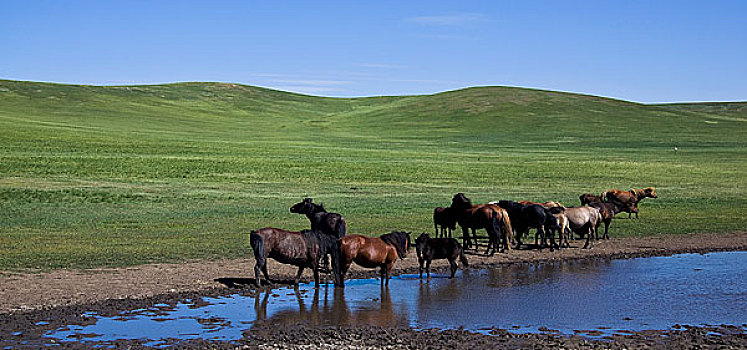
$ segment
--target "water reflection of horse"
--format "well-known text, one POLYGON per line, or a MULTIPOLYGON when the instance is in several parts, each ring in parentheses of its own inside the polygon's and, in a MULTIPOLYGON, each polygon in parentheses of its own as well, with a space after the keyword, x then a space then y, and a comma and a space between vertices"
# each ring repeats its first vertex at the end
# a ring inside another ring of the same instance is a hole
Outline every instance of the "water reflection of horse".
POLYGON ((380 268, 382 286, 389 284, 390 273, 394 263, 398 259, 405 258, 410 247, 410 240, 408 232, 393 231, 393 232, 376 237, 368 237, 360 235, 348 235, 342 238, 337 241, 337 249, 333 249, 333 265, 336 285, 344 288, 344 280, 347 272, 353 262, 365 268, 380 268))
POLYGON ((272 291, 265 292, 264 296, 260 293, 255 294, 256 326, 267 325, 272 327, 303 324, 311 326, 355 326, 362 325, 388 327, 405 326, 409 324, 406 307, 398 312, 393 302, 388 288, 382 288, 380 299, 374 300, 368 305, 360 306, 352 311, 345 299, 345 289, 334 287, 331 300, 328 289, 324 288, 322 293, 319 289, 315 289, 308 307, 306 298, 296 289, 294 294, 297 301, 298 309, 291 307, 280 310, 268 315, 268 305, 272 291))

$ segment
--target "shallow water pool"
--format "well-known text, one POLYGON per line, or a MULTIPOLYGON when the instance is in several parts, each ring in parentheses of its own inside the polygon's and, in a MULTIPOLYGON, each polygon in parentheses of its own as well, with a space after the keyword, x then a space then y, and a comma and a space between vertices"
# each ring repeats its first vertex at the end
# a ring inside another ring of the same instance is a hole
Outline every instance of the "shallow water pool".
POLYGON ((160 304, 148 309, 126 311, 115 317, 101 317, 93 313, 85 326, 71 325, 49 332, 45 336, 65 341, 105 341, 117 339, 147 339, 157 346, 162 339, 187 339, 232 340, 241 338, 244 331, 263 323, 278 326, 303 323, 312 326, 345 325, 409 326, 420 329, 433 328, 449 329, 461 327, 478 332, 499 328, 517 332, 535 332, 553 330, 563 333, 592 330, 597 334, 610 334, 624 330, 668 329, 677 324, 699 325, 708 324, 742 325, 747 322, 747 252, 704 253, 623 260, 565 262, 555 264, 519 265, 487 270, 460 271, 454 279, 438 273, 430 280, 419 280, 416 275, 403 275, 392 279, 389 288, 381 289, 379 280, 348 280, 345 289, 332 287, 316 289, 306 283, 298 289, 282 288, 254 294, 202 299, 198 302, 179 303, 175 306, 160 304))

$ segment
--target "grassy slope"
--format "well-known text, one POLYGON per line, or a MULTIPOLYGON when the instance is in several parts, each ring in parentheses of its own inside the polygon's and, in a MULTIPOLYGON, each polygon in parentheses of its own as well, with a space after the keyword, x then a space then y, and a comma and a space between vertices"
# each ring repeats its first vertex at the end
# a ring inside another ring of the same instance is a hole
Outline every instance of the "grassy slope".
POLYGON ((114 266, 198 258, 238 257, 250 253, 245 237, 250 229, 267 226, 301 229, 308 225, 306 218, 288 212, 288 207, 308 195, 346 216, 352 233, 379 234, 392 229, 431 231, 431 208, 448 205, 452 194, 462 191, 478 203, 499 199, 557 200, 575 205, 579 193, 655 185, 661 198, 643 202, 641 220, 617 220, 612 226, 612 235, 637 235, 744 230, 747 210, 743 188, 747 173, 747 114, 743 104, 643 105, 588 96, 504 87, 481 87, 425 96, 337 99, 305 96, 234 84, 199 83, 122 87, 95 87, 0 81, 0 269, 114 266))

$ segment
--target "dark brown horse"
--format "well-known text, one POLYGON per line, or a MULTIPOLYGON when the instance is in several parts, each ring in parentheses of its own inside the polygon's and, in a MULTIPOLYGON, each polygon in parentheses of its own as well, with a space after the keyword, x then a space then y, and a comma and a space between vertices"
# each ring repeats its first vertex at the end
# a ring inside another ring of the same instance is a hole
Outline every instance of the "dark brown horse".
POLYGON ((377 237, 368 237, 360 235, 348 235, 337 240, 337 249, 334 249, 333 262, 333 266, 335 273, 335 280, 336 286, 344 287, 344 282, 345 276, 350 267, 353 262, 365 268, 381 268, 381 284, 388 286, 391 271, 394 263, 398 259, 405 258, 410 245, 409 233, 405 232, 394 231, 377 237), (334 257, 338 254, 337 258, 334 257))
POLYGON ((305 268, 311 268, 317 288, 319 284, 319 262, 321 257, 325 256, 326 252, 332 250, 335 244, 335 238, 317 231, 305 230, 298 232, 294 232, 276 228, 267 227, 250 232, 250 243, 253 250, 256 262, 254 269, 257 287, 261 285, 260 270, 264 275, 265 279, 270 280, 267 269, 267 258, 271 258, 281 263, 298 266, 298 272, 293 283, 297 286, 299 280, 305 268))
POLYGON ((476 235, 476 229, 486 229, 489 239, 488 247, 485 254, 491 255, 498 251, 501 244, 504 252, 510 251, 513 240, 513 233, 509 217, 507 212, 499 206, 490 204, 476 205, 472 205, 471 200, 462 193, 458 193, 452 199, 451 207, 459 225, 461 226, 463 234, 463 249, 467 250, 472 243, 469 234, 469 229, 471 229, 473 239, 476 235), (491 247, 493 250, 491 254, 491 247))
POLYGON ((447 237, 447 230, 448 232, 448 237, 451 238, 452 236, 452 230, 456 230, 456 216, 451 213, 452 208, 448 207, 438 207, 434 209, 433 216, 434 227, 436 236, 444 238, 447 237), (440 234, 439 231, 439 225, 440 227, 440 234))
POLYGON ((422 278, 424 263, 427 276, 430 279, 430 266, 433 259, 447 259, 450 265, 451 271, 450 279, 454 277, 457 270, 456 260, 459 259, 461 261, 463 268, 468 267, 469 264, 463 250, 456 239, 452 238, 431 238, 428 233, 423 233, 415 239, 416 252, 419 264, 419 277, 422 278))

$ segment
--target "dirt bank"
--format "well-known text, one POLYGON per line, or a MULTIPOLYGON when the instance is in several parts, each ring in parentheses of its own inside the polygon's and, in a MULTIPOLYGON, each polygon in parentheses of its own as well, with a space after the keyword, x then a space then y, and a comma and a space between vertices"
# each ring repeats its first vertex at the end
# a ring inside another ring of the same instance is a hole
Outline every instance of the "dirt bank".
MULTIPOLYGON (((168 295, 189 293, 218 294, 231 292, 226 284, 236 283, 241 284, 248 283, 253 274, 254 259, 188 262, 179 264, 152 264, 116 269, 62 270, 40 273, 24 273, 0 272, 0 314, 27 310, 46 309, 62 306, 90 304, 112 299, 141 299, 156 296, 168 299, 168 295)), ((747 250, 747 232, 723 234, 662 235, 647 237, 630 237, 598 242, 592 250, 580 249, 583 241, 575 241, 572 248, 552 252, 548 250, 514 250, 507 254, 497 254, 492 257, 485 257, 481 255, 468 255, 471 265, 476 268, 500 266, 504 264, 525 263, 580 259, 615 259, 686 253, 700 253, 729 250, 747 250)), ((278 280, 290 280, 296 271, 295 267, 279 264, 271 260, 268 266, 271 277, 278 280)), ((417 272, 417 258, 412 250, 408 257, 396 263, 394 274, 417 272)), ((349 278, 375 277, 377 272, 353 266, 349 278)), ((433 270, 444 270, 447 265, 445 261, 434 261, 433 270)), ((308 281, 312 276, 308 269, 302 277, 308 281)))

